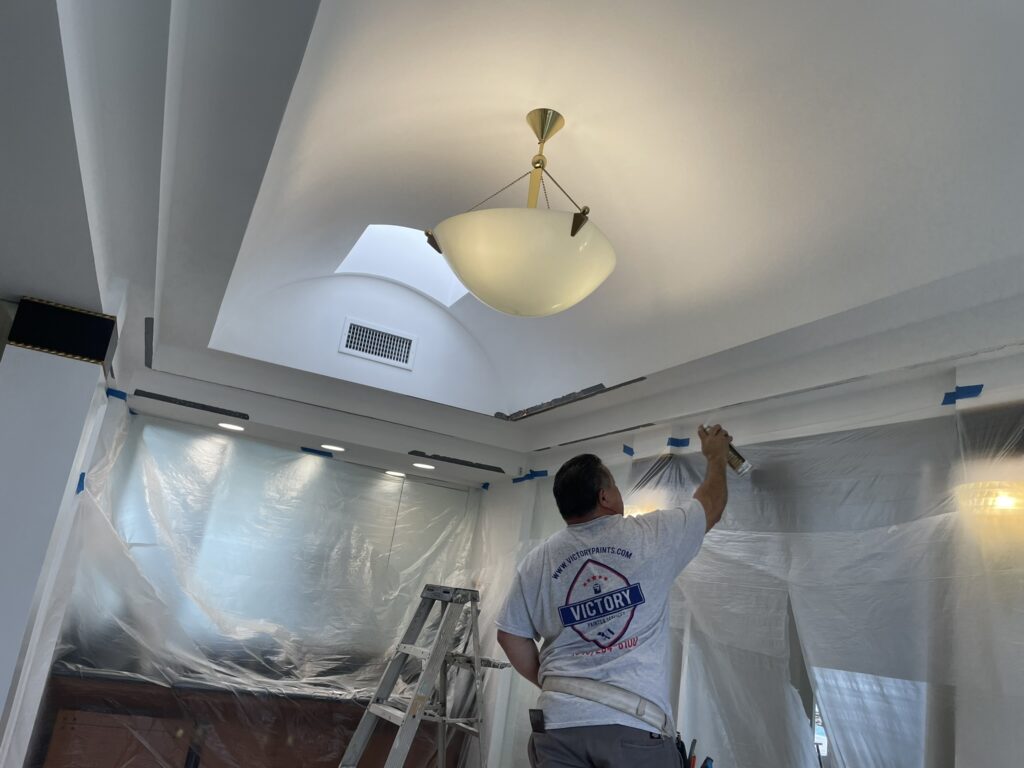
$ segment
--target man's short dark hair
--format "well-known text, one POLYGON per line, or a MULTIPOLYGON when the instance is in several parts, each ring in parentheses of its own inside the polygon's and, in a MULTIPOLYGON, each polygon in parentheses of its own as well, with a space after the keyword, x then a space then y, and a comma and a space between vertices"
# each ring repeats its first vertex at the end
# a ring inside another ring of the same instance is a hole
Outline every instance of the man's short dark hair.
POLYGON ((554 479, 553 493, 561 516, 566 520, 582 517, 594 510, 598 503, 599 494, 602 488, 609 487, 610 475, 598 456, 591 454, 583 454, 570 459, 561 466, 554 479))

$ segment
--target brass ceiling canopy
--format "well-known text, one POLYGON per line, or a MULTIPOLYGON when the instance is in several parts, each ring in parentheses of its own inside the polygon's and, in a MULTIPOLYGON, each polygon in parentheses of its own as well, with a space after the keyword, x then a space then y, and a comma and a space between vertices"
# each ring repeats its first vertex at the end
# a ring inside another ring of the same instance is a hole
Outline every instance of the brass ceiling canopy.
POLYGON ((526 117, 527 122, 535 134, 540 144, 545 142, 565 126, 565 121, 562 115, 555 110, 548 108, 538 108, 529 112, 526 117))

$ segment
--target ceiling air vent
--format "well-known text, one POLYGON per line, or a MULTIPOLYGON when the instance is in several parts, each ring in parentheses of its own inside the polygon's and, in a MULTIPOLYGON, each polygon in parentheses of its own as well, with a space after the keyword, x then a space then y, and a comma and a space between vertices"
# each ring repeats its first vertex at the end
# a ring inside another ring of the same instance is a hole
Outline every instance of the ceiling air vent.
POLYGON ((340 348, 340 352, 391 365, 412 370, 416 347, 416 338, 397 333, 393 330, 351 319, 346 319, 340 348))

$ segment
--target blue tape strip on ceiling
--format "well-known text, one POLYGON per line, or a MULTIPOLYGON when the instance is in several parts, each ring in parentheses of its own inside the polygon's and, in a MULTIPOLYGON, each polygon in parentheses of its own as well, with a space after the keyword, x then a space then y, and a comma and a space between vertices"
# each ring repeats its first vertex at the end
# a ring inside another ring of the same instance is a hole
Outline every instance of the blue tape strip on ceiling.
POLYGON ((307 453, 328 458, 333 458, 333 453, 329 451, 302 446, 300 451, 307 453))
POLYGON ((490 483, 489 482, 485 482, 481 484, 481 489, 485 491, 489 489, 490 485, 490 483))
POLYGON ((667 446, 672 447, 686 447, 690 445, 690 438, 681 438, 669 437, 667 440, 667 446))
POLYGON ((128 396, 126 392, 113 388, 106 388, 106 396, 120 399, 126 401, 128 396))
POLYGON ((76 491, 76 495, 81 494, 85 489, 85 483, 86 475, 83 471, 79 477, 77 486, 76 491))
POLYGON ((539 478, 548 476, 548 470, 531 470, 529 472, 522 476, 511 479, 514 484, 539 478))
POLYGON ((623 447, 623 453, 629 456, 634 456, 635 452, 634 448, 632 446, 624 444, 623 447))
POLYGON ((985 385, 981 384, 976 385, 956 386, 954 390, 946 393, 942 401, 941 405, 950 405, 954 404, 959 400, 979 397, 985 385))

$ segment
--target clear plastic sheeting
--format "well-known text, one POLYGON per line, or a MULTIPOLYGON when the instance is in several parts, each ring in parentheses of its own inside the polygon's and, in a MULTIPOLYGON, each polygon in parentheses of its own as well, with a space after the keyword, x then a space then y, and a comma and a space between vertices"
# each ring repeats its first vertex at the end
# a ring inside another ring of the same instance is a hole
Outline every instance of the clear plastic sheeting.
MULTIPOLYGON (((36 742, 51 744, 45 767, 89 764, 90 728, 106 729, 108 750, 124 764, 228 766, 335 765, 381 672, 384 654, 396 643, 427 581, 479 587, 485 654, 498 655, 492 623, 519 559, 563 525, 551 494, 553 475, 517 484, 495 481, 480 503, 478 492, 391 478, 380 472, 260 443, 124 414, 106 426, 101 458, 89 471, 74 534, 80 555, 66 613, 61 644, 36 742)), ((671 612, 673 646, 664 674, 678 686, 678 729, 721 766, 817 767, 813 722, 818 709, 829 741, 826 768, 942 768, 953 765, 1017 766, 1024 747, 1024 407, 1007 406, 740 447, 756 469, 745 479, 730 474, 730 502, 724 518, 676 583, 671 612)), ((625 494, 626 514, 641 514, 691 497, 704 472, 698 452, 633 459, 620 455, 606 460, 625 494)), ((484 693, 483 747, 492 768, 523 766, 535 688, 506 669, 488 675, 484 693)), ((417 766, 430 764, 435 746, 423 738, 413 750, 417 766)), ((368 764, 381 762, 391 736, 385 732, 368 764)), ((465 765, 476 765, 478 751, 470 749, 465 765)))
MULTIPOLYGON (((664 673, 679 683, 678 725, 685 739, 697 738, 699 756, 714 755, 716 765, 750 768, 767 764, 798 768, 818 767, 813 725, 816 705, 828 738, 827 768, 941 768, 954 765, 1017 766, 1024 751, 1024 407, 998 407, 917 421, 741 446, 756 469, 745 479, 729 473, 730 500, 724 519, 707 537, 700 555, 682 572, 673 595, 672 623, 677 655, 664 673)), ((672 506, 692 495, 705 470, 698 452, 645 458, 613 466, 629 515, 672 506)), ((514 755, 501 764, 511 766, 525 753, 525 709, 534 702, 537 691, 523 682, 513 686, 507 725, 514 755)), ((561 525, 547 485, 538 484, 530 538, 522 554, 561 525)))
MULTIPOLYGON (((99 699, 116 697, 115 713, 135 735, 124 756, 147 751, 135 717, 156 705, 131 706, 132 695, 155 702, 161 689, 173 691, 173 713, 185 722, 185 747, 203 753, 202 765, 247 765, 259 754, 268 766, 278 764, 269 756, 303 740, 308 754, 312 734, 295 726, 320 706, 321 762, 335 765, 359 714, 329 703, 369 698, 382 673, 387 654, 410 621, 425 583, 473 586, 469 565, 477 527, 478 492, 392 477, 379 471, 251 440, 127 414, 120 407, 120 420, 100 462, 89 472, 77 519, 80 557, 64 622, 50 698, 59 701, 84 694, 67 691, 69 684, 96 688, 99 699)), ((322 763, 293 751, 290 765, 322 763)), ((402 697, 417 674, 414 669, 398 687, 402 697)), ((140 764, 160 764, 165 757, 152 754, 140 764)))

